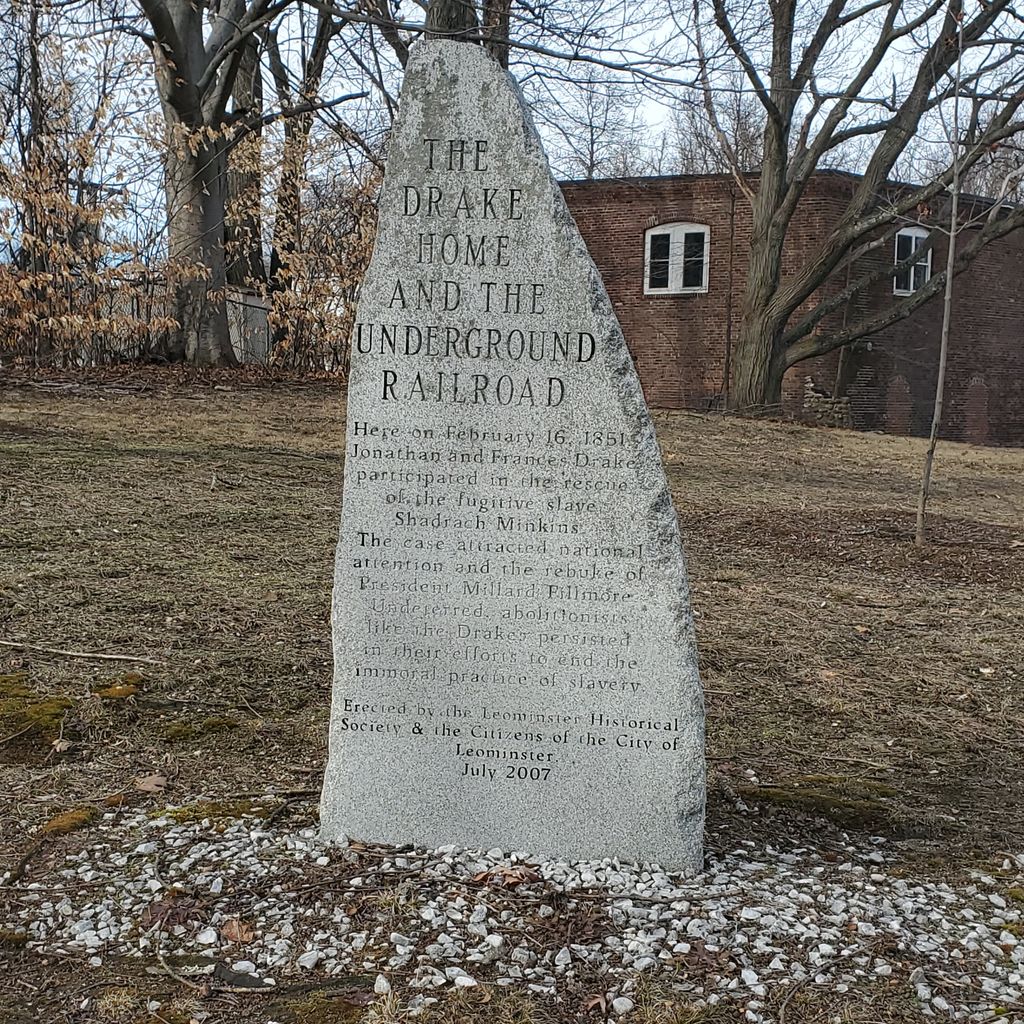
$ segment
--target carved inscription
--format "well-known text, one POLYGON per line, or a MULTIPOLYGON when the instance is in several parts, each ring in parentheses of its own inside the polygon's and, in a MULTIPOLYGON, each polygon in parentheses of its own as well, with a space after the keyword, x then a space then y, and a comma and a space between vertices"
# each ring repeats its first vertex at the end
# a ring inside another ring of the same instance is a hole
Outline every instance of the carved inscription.
POLYGON ((487 174, 491 139, 422 139, 418 175, 424 179, 443 166, 446 185, 401 184, 400 217, 415 219, 417 226, 409 274, 394 276, 387 305, 392 322, 355 323, 353 338, 354 352, 394 357, 394 364, 380 370, 379 391, 382 403, 425 402, 558 407, 565 401, 565 379, 557 370, 570 363, 585 364, 594 359, 596 344, 593 334, 562 322, 545 307, 545 281, 506 278, 515 240, 511 229, 530 212, 521 188, 487 187, 472 180, 487 174), (457 358, 465 370, 429 370, 431 360, 457 358), (462 268, 474 271, 469 282, 443 272, 462 268), (438 314, 438 320, 422 320, 424 314, 438 314))
POLYGON ((380 359, 377 417, 352 422, 347 443, 347 474, 357 488, 378 490, 387 521, 356 531, 351 569, 358 591, 366 596, 362 651, 338 727, 346 733, 386 737, 399 746, 405 737, 435 737, 441 770, 495 784, 541 783, 554 780, 573 746, 626 750, 643 759, 680 750, 679 718, 628 713, 646 684, 641 659, 634 655, 644 611, 644 544, 599 540, 606 504, 635 483, 634 439, 620 429, 560 422, 550 414, 532 429, 506 429, 496 413, 493 427, 464 426, 455 421, 439 427, 416 418, 419 403, 559 408, 567 395, 566 365, 588 366, 597 354, 594 334, 559 318, 560 308, 546 304, 546 281, 502 277, 517 239, 510 225, 534 214, 521 189, 489 187, 473 180, 486 174, 494 140, 425 138, 420 143, 419 182, 442 168, 444 185, 403 183, 397 190, 400 217, 416 221, 414 252, 388 285, 390 322, 356 322, 353 333, 354 356, 377 355, 380 359), (618 694, 620 713, 552 711, 573 694, 618 694), (412 682, 437 699, 388 701, 389 684, 412 682), (472 696, 499 688, 515 698, 516 708, 497 710, 472 696), (436 268, 494 269, 482 279, 435 275, 436 268), (443 357, 446 369, 432 370, 430 363, 443 357))

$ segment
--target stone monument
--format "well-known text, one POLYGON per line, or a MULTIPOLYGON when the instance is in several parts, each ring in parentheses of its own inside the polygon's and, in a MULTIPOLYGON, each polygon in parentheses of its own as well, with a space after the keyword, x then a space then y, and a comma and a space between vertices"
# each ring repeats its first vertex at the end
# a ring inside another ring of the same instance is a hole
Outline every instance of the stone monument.
POLYGON ((326 837, 398 844, 494 847, 565 859, 624 858, 695 870, 701 864, 704 803, 703 706, 679 530, 650 419, 631 360, 605 290, 552 176, 515 83, 483 49, 468 42, 427 38, 411 53, 389 150, 374 254, 360 296, 352 334, 342 523, 333 600, 334 694, 321 816, 326 837))

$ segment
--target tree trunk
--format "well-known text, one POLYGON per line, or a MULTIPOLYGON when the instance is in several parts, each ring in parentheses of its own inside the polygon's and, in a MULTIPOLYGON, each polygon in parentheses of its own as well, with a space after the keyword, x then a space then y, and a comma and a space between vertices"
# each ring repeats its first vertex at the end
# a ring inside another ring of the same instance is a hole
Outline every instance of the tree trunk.
MULTIPOLYGON (((266 282, 266 271, 263 258, 261 204, 262 170, 260 160, 262 131, 258 129, 238 143, 228 160, 228 202, 225 235, 228 283, 235 287, 249 287, 266 282)), ((253 35, 244 47, 232 94, 233 112, 238 117, 260 115, 263 108, 263 92, 258 39, 253 35)))
MULTIPOLYGON (((284 135, 280 174, 276 192, 269 275, 271 291, 282 291, 293 285, 295 275, 294 258, 302 249, 302 195, 310 136, 314 120, 313 113, 306 112, 286 118, 283 127, 284 135)), ((318 16, 313 46, 303 66, 302 83, 298 98, 293 95, 275 33, 268 34, 266 41, 280 106, 285 109, 298 101, 311 102, 317 97, 330 42, 338 30, 329 13, 321 11, 318 16)), ((383 0, 378 0, 377 9, 386 14, 387 7, 383 0)), ((278 342, 285 336, 279 332, 278 342)))
POLYGON ((729 396, 729 408, 741 412, 763 412, 779 406, 784 368, 774 354, 778 330, 773 320, 763 313, 744 317, 731 354, 731 380, 729 396))
POLYGON ((271 256, 271 285, 274 290, 286 289, 291 282, 293 271, 290 265, 292 256, 301 250, 301 191, 304 180, 309 136, 311 125, 309 115, 298 115, 285 122, 280 177, 276 193, 275 212, 271 256))
MULTIPOLYGON (((21 249, 26 257, 26 268, 30 273, 31 288, 29 294, 37 311, 49 311, 49 289, 44 282, 50 279, 48 252, 52 216, 48 215, 44 197, 46 189, 53 184, 48 173, 45 140, 46 133, 45 116, 46 104, 43 90, 40 53, 39 4, 34 0, 29 6, 28 46, 29 84, 29 130, 25 140, 23 156, 25 175, 32 185, 24 213, 26 234, 29 240, 21 249)), ((37 367, 51 365, 54 357, 51 334, 44 321, 34 324, 32 335, 32 364, 37 367)))
POLYGON ((779 405, 784 367, 779 357, 778 342, 785 320, 772 306, 778 288, 786 224, 779 216, 785 193, 786 142, 784 132, 769 117, 764 130, 764 159, 752 206, 752 235, 747 277, 741 303, 741 321, 732 356, 733 379, 730 389, 729 407, 742 412, 762 412, 779 405))
MULTIPOLYGON (((225 125, 222 108, 216 108, 212 122, 203 97, 185 71, 199 72, 207 58, 204 51, 201 6, 177 2, 164 8, 152 4, 151 18, 183 48, 178 54, 167 40, 152 46, 155 73, 166 130, 164 178, 168 228, 168 280, 174 292, 172 310, 177 327, 171 331, 164 355, 171 361, 186 360, 198 366, 233 366, 238 364, 230 342, 225 296, 227 280, 225 245, 225 218, 227 202, 227 164, 225 125), (170 19, 172 31, 164 23, 170 19)), ((234 80, 228 75, 219 83, 228 91, 234 80)))
POLYGON ((483 22, 486 47, 502 68, 508 69, 509 58, 510 8, 512 0, 483 0, 483 22))
POLYGON ((430 0, 426 19, 428 35, 461 37, 468 38, 474 35, 479 27, 475 0, 430 0))
POLYGON ((778 314, 772 311, 772 302, 778 283, 777 267, 781 258, 781 246, 763 238, 752 244, 749 265, 749 271, 741 306, 741 322, 732 353, 732 380, 730 386, 729 407, 741 412, 762 412, 778 406, 781 400, 782 380, 785 368, 777 348, 782 326, 778 314))
POLYGON ((954 277, 957 241, 959 230, 959 215, 961 150, 959 110, 964 42, 962 19, 958 26, 957 40, 958 48, 954 83, 952 135, 951 139, 952 163, 951 202, 940 339, 940 347, 932 421, 919 492, 916 520, 915 545, 923 548, 926 538, 926 508, 930 494, 931 480, 939 433, 942 423, 944 404, 944 395, 952 315, 954 277))
POLYGON ((226 162, 222 140, 195 139, 192 146, 176 138, 168 147, 165 173, 168 205, 170 270, 175 283, 174 312, 178 327, 172 334, 169 356, 172 360, 186 360, 199 366, 235 366, 237 361, 230 343, 225 297, 227 279, 224 244, 224 225, 226 201, 226 162))

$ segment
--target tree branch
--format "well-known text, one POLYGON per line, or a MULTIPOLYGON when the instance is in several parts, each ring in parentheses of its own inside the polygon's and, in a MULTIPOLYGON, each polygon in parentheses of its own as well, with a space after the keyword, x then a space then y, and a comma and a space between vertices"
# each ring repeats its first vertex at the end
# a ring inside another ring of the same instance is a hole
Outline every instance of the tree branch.
POLYGON ((713 0, 713 8, 716 25, 723 34, 730 49, 736 57, 759 99, 769 116, 781 126, 784 122, 782 115, 772 100, 749 55, 738 38, 725 9, 724 0, 713 0))
MULTIPOLYGON (((906 318, 944 288, 947 273, 943 271, 930 278, 928 282, 905 299, 879 314, 832 334, 813 337, 806 337, 789 345, 784 351, 783 362, 786 369, 805 359, 825 354, 861 338, 873 335, 906 318)), ((966 269, 984 246, 1024 226, 1024 205, 1003 218, 992 218, 961 251, 954 261, 954 277, 966 269)))

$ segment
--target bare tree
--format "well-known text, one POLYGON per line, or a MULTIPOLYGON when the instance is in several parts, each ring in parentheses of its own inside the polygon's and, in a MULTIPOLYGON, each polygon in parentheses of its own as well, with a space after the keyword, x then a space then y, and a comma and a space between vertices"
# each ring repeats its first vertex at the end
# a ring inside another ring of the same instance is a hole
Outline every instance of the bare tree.
MULTIPOLYGON (((271 287, 278 289, 288 286, 291 256, 301 247, 302 233, 301 217, 302 209, 301 192, 304 179, 309 140, 314 114, 312 109, 285 120, 280 174, 277 188, 271 256, 271 287)), ((299 82, 294 84, 283 57, 277 28, 268 28, 264 34, 269 63, 279 103, 285 109, 295 107, 300 101, 312 105, 318 95, 331 41, 340 29, 340 25, 329 12, 321 10, 316 13, 312 37, 304 52, 299 82)))
POLYGON ((570 177, 587 179, 640 172, 643 168, 639 155, 645 127, 638 116, 635 91, 631 86, 599 68, 592 68, 578 81, 573 83, 541 84, 531 106, 536 121, 552 142, 553 161, 561 173, 570 177))
MULTIPOLYGON (((281 117, 296 116, 363 95, 359 92, 323 102, 300 98, 295 105, 264 113, 256 108, 255 88, 258 71, 250 62, 249 105, 229 110, 229 103, 253 55, 254 41, 299 1, 291 0, 138 0, 149 29, 141 34, 151 48, 155 77, 166 127, 165 180, 170 264, 177 276, 175 315, 178 325, 167 355, 205 365, 232 364, 236 361, 228 336, 225 295, 228 276, 225 249, 225 224, 228 195, 228 152, 249 133, 281 117)), ((346 16, 366 20, 363 15, 350 11, 346 16)), ((250 230, 258 237, 257 225, 250 230)))
MULTIPOLYGON (((962 221, 960 209, 962 180, 963 144, 961 125, 964 44, 963 31, 964 24, 962 17, 958 23, 957 40, 958 51, 953 78, 953 94, 951 106, 951 123, 947 130, 951 175, 945 278, 943 284, 943 303, 936 382, 931 427, 921 477, 916 517, 915 544, 922 548, 926 538, 926 510, 930 494, 932 474, 944 409, 944 398, 954 296, 954 278, 959 235, 968 224, 962 221)), ((989 195, 994 199, 987 213, 987 219, 992 220, 996 218, 1004 200, 1018 189, 1024 174, 1024 165, 1018 160, 1003 160, 997 165, 993 160, 984 171, 991 176, 996 165, 1003 172, 1001 178, 994 180, 990 177, 989 195)))
POLYGON ((723 174, 735 169, 744 174, 755 172, 760 168, 764 127, 764 110, 753 96, 743 88, 741 76, 732 75, 728 89, 715 99, 711 108, 712 117, 702 103, 689 103, 673 108, 670 138, 671 159, 680 174, 723 174))
POLYGON ((960 157, 960 173, 968 173, 989 151, 1020 133, 1024 85, 1020 22, 1009 0, 991 0, 966 13, 962 0, 877 0, 855 5, 839 0, 818 5, 782 0, 766 5, 711 0, 709 20, 699 0, 686 12, 675 13, 697 45, 703 103, 722 154, 752 208, 752 237, 739 334, 735 343, 732 400, 738 408, 756 409, 778 404, 785 370, 805 359, 823 354, 881 330, 909 314, 942 289, 947 276, 963 270, 984 245, 1024 224, 1024 208, 988 219, 954 255, 950 267, 886 309, 828 330, 828 315, 847 305, 851 296, 894 270, 877 264, 867 268, 857 261, 950 186, 953 171, 949 164, 915 188, 893 188, 890 180, 895 166, 921 128, 952 95, 951 71, 957 58, 960 31, 967 56, 961 89, 973 106, 960 157), (864 147, 862 172, 836 225, 794 272, 782 275, 782 256, 798 205, 813 175, 853 143, 864 147), (720 92, 739 70, 746 89, 761 106, 764 125, 758 174, 750 177, 719 113, 720 92), (831 280, 845 282, 825 295, 824 285, 831 280))
POLYGON ((930 491, 931 477, 942 419, 954 288, 954 269, 958 236, 960 228, 959 209, 961 181, 960 96, 962 81, 963 43, 962 18, 957 26, 958 53, 955 67, 952 124, 950 140, 952 173, 946 268, 946 273, 943 290, 943 311, 940 332, 940 345, 931 429, 922 472, 916 520, 915 543, 919 548, 925 543, 925 513, 930 491))
POLYGON ((244 43, 232 91, 231 117, 235 119, 249 118, 255 127, 235 148, 229 150, 227 161, 227 199, 225 215, 226 282, 236 288, 257 285, 266 279, 262 242, 261 196, 263 184, 262 138, 263 84, 259 39, 253 33, 244 43))
POLYGON ((179 276, 174 311, 179 326, 170 343, 168 357, 204 364, 234 364, 236 360, 229 341, 225 297, 227 270, 224 239, 227 198, 227 110, 251 35, 268 20, 268 3, 256 0, 251 7, 234 0, 208 11, 206 5, 185 0, 139 0, 153 35, 146 37, 151 49, 159 97, 165 120, 165 184, 170 264, 179 276))

